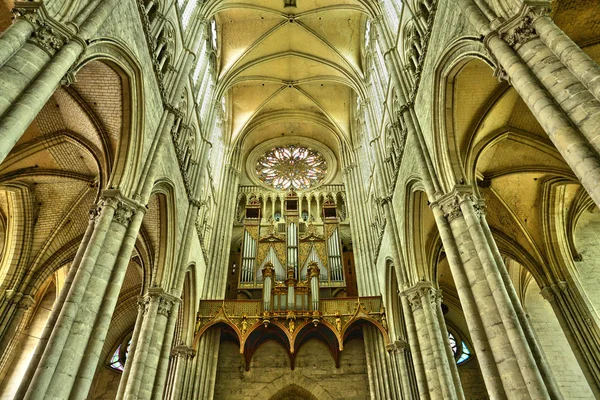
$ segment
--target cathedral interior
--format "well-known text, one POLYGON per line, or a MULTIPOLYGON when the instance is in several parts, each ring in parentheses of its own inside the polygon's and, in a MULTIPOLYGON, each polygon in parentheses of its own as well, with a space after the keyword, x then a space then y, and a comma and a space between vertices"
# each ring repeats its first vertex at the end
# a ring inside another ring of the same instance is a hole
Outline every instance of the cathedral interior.
POLYGON ((0 0, 0 399, 54 400, 162 399, 273 400, 600 399, 600 2, 591 0, 0 0))

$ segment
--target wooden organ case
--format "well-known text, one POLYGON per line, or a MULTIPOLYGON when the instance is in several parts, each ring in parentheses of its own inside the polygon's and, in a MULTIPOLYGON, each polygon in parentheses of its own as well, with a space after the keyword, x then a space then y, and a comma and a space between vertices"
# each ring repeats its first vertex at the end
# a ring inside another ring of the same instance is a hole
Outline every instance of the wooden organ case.
POLYGON ((291 310, 309 312, 317 309, 321 291, 330 297, 332 293, 344 291, 346 287, 345 273, 342 258, 342 249, 339 230, 339 222, 336 203, 331 196, 325 197, 315 220, 302 211, 301 200, 294 191, 290 191, 268 219, 261 219, 261 202, 256 199, 251 199, 246 206, 242 242, 238 291, 253 299, 263 298, 265 311, 276 313, 286 313, 291 310))

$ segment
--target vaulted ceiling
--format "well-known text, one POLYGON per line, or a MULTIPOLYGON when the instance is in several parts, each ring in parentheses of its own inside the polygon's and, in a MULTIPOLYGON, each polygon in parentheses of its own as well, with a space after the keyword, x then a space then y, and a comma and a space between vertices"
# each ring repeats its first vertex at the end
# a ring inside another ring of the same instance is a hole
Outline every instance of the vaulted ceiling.
POLYGON ((284 7, 285 0, 228 0, 204 3, 209 15, 215 15, 218 28, 218 94, 227 97, 229 120, 226 133, 233 143, 242 141, 247 151, 265 140, 281 136, 304 136, 317 139, 337 153, 341 141, 350 141, 351 113, 356 103, 356 93, 362 93, 362 49, 366 19, 369 12, 367 1, 349 0, 297 0, 296 7, 284 7))

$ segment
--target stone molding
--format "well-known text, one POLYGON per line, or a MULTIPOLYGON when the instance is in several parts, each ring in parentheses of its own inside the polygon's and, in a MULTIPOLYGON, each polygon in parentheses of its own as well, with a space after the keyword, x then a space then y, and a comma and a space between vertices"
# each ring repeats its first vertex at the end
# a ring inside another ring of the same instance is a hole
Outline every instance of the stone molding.
POLYGON ((443 196, 431 205, 438 205, 443 212, 445 217, 449 222, 463 215, 460 205, 466 201, 471 201, 474 205, 474 207, 479 205, 474 194, 469 186, 455 186, 455 188, 449 193, 443 196))
POLYGON ((73 32, 57 21, 50 17, 45 7, 42 2, 34 1, 20 1, 15 3, 13 10, 15 17, 29 22, 34 27, 34 31, 28 41, 45 51, 48 55, 52 56, 73 38, 73 32))
POLYGON ((426 305, 429 300, 429 307, 439 304, 441 301, 441 290, 435 288, 431 282, 421 281, 410 288, 402 292, 401 295, 406 297, 412 310, 415 311, 423 307, 423 299, 426 305))
POLYGON ((104 207, 111 207, 115 209, 113 220, 114 221, 126 227, 130 224, 133 216, 139 211, 145 212, 146 208, 134 201, 123 196, 119 190, 111 189, 102 191, 102 195, 97 207, 90 211, 90 217, 96 221, 104 207))
POLYGON ((555 301, 557 296, 564 292, 568 291, 568 283, 565 281, 560 281, 560 282, 552 284, 541 289, 540 293, 545 300, 551 302, 555 301))
POLYGON ((153 303, 158 303, 157 310, 157 314, 166 316, 168 317, 170 313, 173 306, 180 301, 180 299, 166 292, 161 288, 149 288, 147 292, 143 297, 144 315, 148 313, 150 305, 153 303))
POLYGON ((29 309, 33 305, 36 303, 33 297, 29 295, 24 295, 23 293, 10 289, 5 292, 6 299, 12 304, 15 304, 19 308, 25 310, 29 309))
POLYGON ((399 339, 394 342, 389 344, 385 347, 389 354, 390 353, 396 354, 405 353, 410 351, 410 346, 408 342, 405 340, 399 339))
POLYGON ((196 354, 196 350, 192 348, 185 345, 179 345, 172 348, 171 354, 176 357, 187 358, 185 359, 190 359, 194 358, 196 354))

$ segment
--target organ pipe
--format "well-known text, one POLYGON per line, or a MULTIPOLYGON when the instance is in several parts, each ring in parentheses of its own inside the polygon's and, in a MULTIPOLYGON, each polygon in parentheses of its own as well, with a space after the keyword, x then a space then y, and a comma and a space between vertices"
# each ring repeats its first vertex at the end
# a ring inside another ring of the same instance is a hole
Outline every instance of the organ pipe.
POLYGON ((244 232, 244 238, 242 260, 242 274, 241 281, 246 283, 254 281, 254 264, 256 255, 257 245, 256 241, 250 234, 246 229, 244 232))

